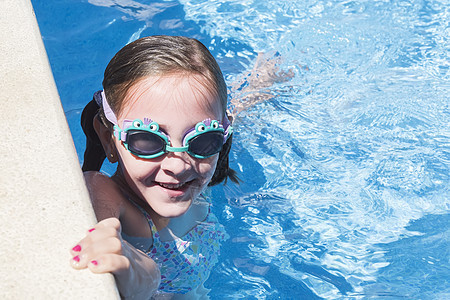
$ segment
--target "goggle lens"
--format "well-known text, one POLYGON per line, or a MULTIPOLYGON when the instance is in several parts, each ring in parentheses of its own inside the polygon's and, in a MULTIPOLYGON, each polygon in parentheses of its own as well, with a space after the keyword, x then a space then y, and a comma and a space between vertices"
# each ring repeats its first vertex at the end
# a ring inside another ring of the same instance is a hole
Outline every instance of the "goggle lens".
POLYGON ((198 135, 194 137, 188 141, 189 148, 187 152, 196 157, 205 158, 213 155, 220 152, 221 148, 222 149, 224 137, 223 133, 215 131, 207 132, 198 135))
POLYGON ((128 150, 133 153, 137 155, 146 156, 150 156, 161 153, 164 153, 165 145, 165 141, 159 136, 153 133, 147 131, 135 130, 128 130, 127 133, 126 143, 128 146, 128 150))

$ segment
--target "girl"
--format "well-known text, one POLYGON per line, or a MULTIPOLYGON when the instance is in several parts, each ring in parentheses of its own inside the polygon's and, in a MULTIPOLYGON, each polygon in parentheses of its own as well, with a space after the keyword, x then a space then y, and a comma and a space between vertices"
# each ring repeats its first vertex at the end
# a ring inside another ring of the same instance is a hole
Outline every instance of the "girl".
POLYGON ((95 213, 99 223, 88 232, 86 236, 73 247, 71 265, 76 269, 88 268, 95 273, 114 273, 120 294, 124 298, 148 299, 152 297, 178 296, 183 294, 190 299, 206 295, 203 285, 217 259, 221 241, 225 239, 225 232, 210 211, 210 205, 203 195, 206 188, 230 179, 237 183, 235 172, 229 168, 228 157, 231 146, 232 127, 227 112, 227 89, 221 72, 215 60, 206 48, 196 40, 183 37, 153 36, 140 39, 126 46, 117 53, 106 68, 103 83, 104 90, 95 94, 93 99, 83 111, 82 124, 87 137, 87 142, 83 170, 95 213), (111 178, 98 172, 106 156, 111 163, 119 162, 116 172, 111 178))

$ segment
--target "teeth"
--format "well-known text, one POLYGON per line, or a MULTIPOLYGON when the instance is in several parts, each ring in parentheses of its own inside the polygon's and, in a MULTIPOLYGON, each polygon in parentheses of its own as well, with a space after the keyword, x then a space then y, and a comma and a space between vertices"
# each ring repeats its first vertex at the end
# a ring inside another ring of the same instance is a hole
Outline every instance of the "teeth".
POLYGON ((172 189, 177 189, 184 185, 184 183, 175 184, 171 184, 159 183, 159 185, 165 188, 172 189))

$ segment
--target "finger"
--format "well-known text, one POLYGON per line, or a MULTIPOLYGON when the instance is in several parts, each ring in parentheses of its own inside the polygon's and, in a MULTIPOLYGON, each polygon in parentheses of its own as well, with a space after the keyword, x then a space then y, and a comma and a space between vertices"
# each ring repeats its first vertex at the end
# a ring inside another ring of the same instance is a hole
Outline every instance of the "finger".
POLYGON ((71 258, 70 263, 71 267, 77 270, 85 269, 87 267, 87 263, 85 259, 84 260, 82 255, 76 255, 71 258))
POLYGON ((122 240, 120 234, 121 228, 120 221, 116 218, 110 218, 101 221, 94 227, 88 230, 87 236, 74 246, 70 250, 72 257, 70 261, 71 266, 76 269, 82 269, 86 268, 88 263, 94 255, 98 255, 109 251, 113 253, 120 254, 121 252, 121 244, 122 240), (97 248, 100 248, 94 251, 92 251, 97 248))
POLYGON ((82 255, 85 255, 88 259, 104 254, 117 254, 122 255, 122 251, 123 245, 121 240, 117 237, 108 237, 108 238, 100 240, 99 241, 92 244, 88 247, 87 247, 82 251, 82 255))
POLYGON ((103 226, 101 225, 96 227, 96 229, 88 233, 84 239, 81 241, 85 240, 86 241, 93 242, 105 239, 112 237, 119 237, 120 233, 116 228, 108 226, 103 226))
POLYGON ((75 256, 79 254, 79 251, 80 253, 82 249, 82 245, 79 243, 77 244, 72 248, 71 249, 70 251, 72 256, 75 256))
POLYGON ((122 250, 123 245, 121 240, 116 237, 110 237, 108 238, 99 240, 99 241, 89 244, 80 251, 75 253, 72 258, 71 263, 72 267, 76 269, 83 269, 87 267, 88 263, 96 257, 107 254, 111 254, 122 255, 123 251, 122 250))
POLYGON ((92 233, 102 228, 114 228, 116 231, 121 232, 121 226, 120 221, 116 218, 112 217, 114 218, 111 218, 105 219, 96 224, 95 226, 89 229, 87 234, 92 233))
POLYGON ((122 255, 112 254, 105 254, 99 256, 92 260, 87 264, 88 268, 94 273, 110 273, 119 274, 121 271, 129 269, 130 265, 130 262, 128 258, 122 255))
POLYGON ((121 241, 120 233, 116 231, 116 229, 109 227, 103 227, 96 230, 92 231, 88 234, 74 246, 70 250, 72 256, 78 255, 86 249, 90 247, 94 244, 99 243, 110 238, 115 238, 121 241))
POLYGON ((89 233, 94 231, 95 229, 96 228, 92 228, 88 230, 88 232, 85 237, 81 240, 75 245, 70 249, 70 252, 72 256, 74 256, 78 255, 81 250, 85 248, 85 245, 89 243, 87 240, 87 235, 88 237, 89 233))
POLYGON ((113 228, 117 230, 119 232, 121 232, 121 226, 120 221, 116 218, 112 217, 114 218, 111 218, 105 219, 99 222, 94 228, 97 229, 107 227, 113 228))

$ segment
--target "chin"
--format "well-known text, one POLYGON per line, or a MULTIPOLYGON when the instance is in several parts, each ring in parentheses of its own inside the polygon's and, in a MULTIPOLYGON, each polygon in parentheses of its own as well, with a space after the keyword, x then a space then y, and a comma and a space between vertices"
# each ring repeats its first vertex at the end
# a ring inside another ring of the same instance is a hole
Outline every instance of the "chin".
POLYGON ((162 217, 169 218, 173 218, 178 217, 186 213, 189 209, 192 203, 192 199, 187 201, 180 202, 176 202, 169 204, 165 204, 164 207, 157 208, 153 208, 153 209, 156 213, 162 217))

